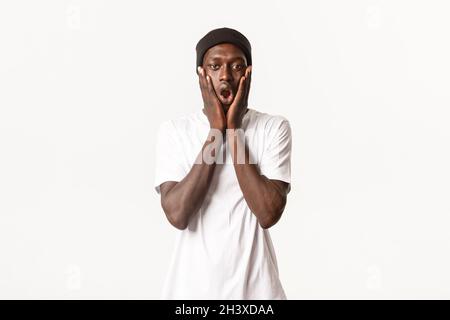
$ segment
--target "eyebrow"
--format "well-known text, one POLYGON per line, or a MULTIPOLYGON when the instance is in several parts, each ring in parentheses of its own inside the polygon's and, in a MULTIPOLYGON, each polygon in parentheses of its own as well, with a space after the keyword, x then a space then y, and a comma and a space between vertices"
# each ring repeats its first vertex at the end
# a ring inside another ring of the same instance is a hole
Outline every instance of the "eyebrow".
MULTIPOLYGON (((215 55, 217 56, 208 57, 207 60, 221 60, 222 58, 221 56, 215 55)), ((242 62, 246 62, 245 61, 242 57, 234 57, 229 60, 241 60, 242 62)))

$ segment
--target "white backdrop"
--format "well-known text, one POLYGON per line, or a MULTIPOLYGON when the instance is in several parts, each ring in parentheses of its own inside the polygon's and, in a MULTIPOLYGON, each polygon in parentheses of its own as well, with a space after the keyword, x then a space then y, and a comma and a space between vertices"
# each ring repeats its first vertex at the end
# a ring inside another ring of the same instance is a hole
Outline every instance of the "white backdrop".
POLYGON ((153 185, 156 129, 161 122, 203 107, 195 69, 195 43, 212 28, 228 26, 239 30, 250 39, 253 49, 253 71, 250 107, 289 118, 293 131, 292 188, 283 218, 270 230, 278 258, 281 279, 289 299, 334 298, 450 298, 450 217, 450 109, 450 79, 449 4, 445 1, 235 1, 219 2, 71 0, 37 1, 4 0, 0 2, 0 298, 118 298, 157 299, 168 266, 176 230, 166 220, 153 185))

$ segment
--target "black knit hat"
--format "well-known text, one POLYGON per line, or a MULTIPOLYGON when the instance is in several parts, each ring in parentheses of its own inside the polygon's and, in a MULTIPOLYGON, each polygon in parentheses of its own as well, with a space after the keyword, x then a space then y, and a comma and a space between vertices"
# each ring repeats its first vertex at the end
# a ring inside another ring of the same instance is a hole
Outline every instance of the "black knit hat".
MULTIPOLYGON (((237 46, 242 50, 246 57, 248 65, 252 65, 251 52, 251 46, 249 40, 242 34, 238 31, 233 29, 224 27, 225 28, 221 28, 215 29, 209 32, 201 39, 199 41, 196 46, 197 57, 196 60, 197 64, 196 69, 203 64, 203 59, 204 55, 208 49, 218 44, 225 43, 231 43, 237 46)), ((198 73, 198 70, 195 71, 198 73)))

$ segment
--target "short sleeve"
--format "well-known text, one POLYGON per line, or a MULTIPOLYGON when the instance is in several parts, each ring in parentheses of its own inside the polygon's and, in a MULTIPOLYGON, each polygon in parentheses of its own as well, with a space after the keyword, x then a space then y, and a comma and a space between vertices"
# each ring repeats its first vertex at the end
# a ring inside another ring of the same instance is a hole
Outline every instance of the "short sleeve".
POLYGON ((283 117, 277 124, 271 127, 268 137, 269 140, 266 145, 267 145, 262 155, 260 166, 260 174, 265 176, 270 179, 280 180, 289 183, 291 182, 291 156, 292 142, 291 129, 289 121, 283 117))
POLYGON ((182 161, 184 158, 180 152, 182 151, 179 145, 179 141, 177 141, 175 128, 171 122, 172 121, 166 121, 161 124, 158 130, 156 144, 155 174, 154 179, 154 187, 157 193, 160 194, 160 185, 167 181, 174 181, 179 182, 186 176, 182 161))

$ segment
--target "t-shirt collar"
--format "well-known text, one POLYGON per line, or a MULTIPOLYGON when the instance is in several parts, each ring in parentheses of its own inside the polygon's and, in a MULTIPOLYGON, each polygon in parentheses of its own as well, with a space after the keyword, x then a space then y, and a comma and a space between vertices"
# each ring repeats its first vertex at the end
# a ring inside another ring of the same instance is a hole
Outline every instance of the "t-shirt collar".
MULTIPOLYGON (((205 113, 204 115, 203 108, 198 111, 197 110, 197 115, 198 113, 200 119, 205 123, 208 124, 209 122, 207 117, 205 113)), ((249 116, 252 111, 252 109, 250 108, 246 108, 248 109, 246 113, 244 114, 243 119, 243 124, 245 120, 249 116)))

